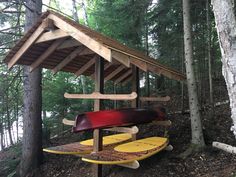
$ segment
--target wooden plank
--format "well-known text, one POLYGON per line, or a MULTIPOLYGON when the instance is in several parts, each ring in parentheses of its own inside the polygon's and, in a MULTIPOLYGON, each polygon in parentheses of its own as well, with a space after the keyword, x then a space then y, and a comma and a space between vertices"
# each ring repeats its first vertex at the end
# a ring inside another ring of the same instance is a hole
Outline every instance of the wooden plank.
POLYGON ((80 75, 81 75, 88 69, 93 65, 95 64, 95 61, 97 57, 97 55, 95 56, 91 59, 90 60, 89 62, 88 62, 77 71, 76 71, 75 75, 79 76, 80 75))
POLYGON ((136 59, 131 57, 131 58, 130 62, 134 65, 137 66, 137 67, 145 72, 149 71, 148 70, 147 67, 147 63, 136 59))
POLYGON ((82 51, 80 55, 86 55, 97 54, 95 52, 86 47, 85 50, 82 51))
POLYGON ((117 60, 122 64, 126 66, 126 67, 130 67, 130 57, 129 56, 119 52, 112 50, 112 57, 117 60))
POLYGON ((158 96, 160 97, 140 97, 140 101, 144 102, 148 101, 149 102, 153 102, 158 101, 156 102, 160 101, 165 102, 170 100, 170 97, 168 96, 162 97, 158 96))
POLYGON ((77 40, 84 45, 89 48, 96 53, 105 59, 110 62, 112 61, 111 53, 111 49, 108 48, 103 45, 86 34, 70 24, 66 22, 60 18, 52 14, 49 14, 48 18, 54 20, 54 22, 55 26, 56 26, 64 31, 77 40))
POLYGON ((63 118, 62 123, 66 125, 74 126, 75 125, 75 121, 66 119, 67 118, 63 118))
POLYGON ((44 31, 44 30, 46 27, 46 22, 42 22, 39 26, 34 32, 25 42, 21 47, 11 59, 8 63, 8 67, 9 69, 12 68, 12 67, 21 57, 29 48, 39 37, 44 31))
POLYGON ((30 66, 30 72, 31 72, 36 68, 45 60, 46 60, 49 55, 53 53, 56 49, 65 39, 59 39, 55 41, 54 41, 46 51, 41 55, 39 55, 41 56, 34 61, 36 62, 33 62, 30 66))
POLYGON ((123 65, 120 66, 115 70, 105 77, 105 81, 107 81, 111 79, 121 72, 124 68, 125 70, 125 66, 123 65))
POLYGON ((130 93, 132 94, 102 94, 98 92, 94 92, 91 94, 71 94, 65 93, 64 96, 65 98, 74 99, 98 99, 115 100, 133 100, 137 98, 137 93, 135 92, 130 93))
POLYGON ((127 77, 132 74, 132 69, 129 70, 114 81, 116 82, 114 83, 118 84, 119 83, 127 77))
POLYGON ((78 47, 63 60, 55 67, 54 67, 52 71, 53 71, 54 75, 56 73, 64 67, 75 58, 79 54, 85 49, 84 46, 80 46, 82 47, 78 47))
POLYGON ((103 129, 103 130, 115 132, 120 132, 125 133, 136 134, 140 131, 139 130, 137 126, 132 126, 134 127, 116 127, 105 129, 103 129))
POLYGON ((63 31, 59 29, 55 30, 43 33, 38 39, 35 43, 40 43, 52 40, 63 38, 69 36, 68 34, 63 31))
POLYGON ((78 41, 74 39, 70 39, 65 41, 57 48, 57 50, 69 48, 74 47, 82 46, 82 44, 78 41))

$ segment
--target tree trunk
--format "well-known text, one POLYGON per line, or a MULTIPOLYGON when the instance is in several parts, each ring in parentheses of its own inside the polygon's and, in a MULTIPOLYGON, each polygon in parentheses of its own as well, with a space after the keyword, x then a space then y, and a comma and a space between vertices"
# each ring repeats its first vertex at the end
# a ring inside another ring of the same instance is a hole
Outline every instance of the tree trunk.
POLYGON ((236 137, 236 21, 234 13, 233 5, 231 0, 212 0, 213 10, 215 17, 216 26, 221 50, 222 58, 222 71, 227 87, 230 102, 231 112, 231 117, 233 121, 233 124, 231 128, 231 129, 236 137))
POLYGON ((206 1, 206 7, 207 13, 206 11, 207 15, 206 17, 207 23, 207 52, 208 64, 208 68, 209 84, 209 92, 210 108, 211 108, 210 111, 210 117, 213 118, 214 111, 214 107, 213 92, 212 75, 212 69, 211 52, 211 29, 209 16, 210 14, 208 13, 210 13, 209 9, 210 9, 209 5, 209 1, 207 0, 206 1))
MULTIPOLYGON (((42 103, 42 96, 41 81, 42 77, 41 73, 41 69, 37 69, 32 72, 29 72, 29 67, 25 65, 24 70, 24 90, 23 101, 24 105, 23 112, 23 131, 22 152, 22 156, 20 165, 19 174, 22 177, 27 176, 28 173, 36 169, 41 164, 42 160, 42 121, 41 117, 42 103)), ((27 0, 26 3, 27 8, 26 9, 26 17, 25 31, 29 30, 32 25, 37 21, 38 17, 41 13, 42 5, 42 1, 40 0, 34 1, 36 0, 27 0)))
POLYGON ((200 116, 199 107, 199 103, 197 97, 197 91, 196 84, 193 67, 193 60, 192 39, 191 33, 190 12, 190 5, 189 0, 183 0, 183 10, 184 30, 184 37, 185 57, 186 69, 189 98, 190 116, 191 120, 192 140, 192 144, 199 146, 197 147, 201 147, 205 146, 204 138, 203 137, 202 126, 200 116))
POLYGON ((7 120, 7 130, 9 135, 10 145, 13 145, 14 144, 13 141, 11 127, 10 113, 9 106, 9 97, 8 96, 9 92, 7 87, 6 96, 6 101, 5 102, 6 106, 7 120))

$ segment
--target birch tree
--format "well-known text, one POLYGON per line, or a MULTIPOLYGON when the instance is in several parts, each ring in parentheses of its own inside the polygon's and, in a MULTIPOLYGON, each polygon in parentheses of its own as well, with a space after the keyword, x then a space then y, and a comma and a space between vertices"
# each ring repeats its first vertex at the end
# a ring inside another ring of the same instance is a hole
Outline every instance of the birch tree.
MULTIPOLYGON (((216 25, 219 41, 221 51, 222 59, 221 58, 222 64, 222 73, 225 79, 226 84, 227 86, 228 94, 230 102, 231 113, 231 117, 233 121, 233 124, 231 128, 231 129, 236 137, 236 21, 234 13, 233 5, 231 0, 212 0, 213 10, 215 18, 216 25)), ((229 152, 236 153, 235 147, 229 146, 225 144, 213 143, 213 146, 219 147, 219 148, 229 152)))
MULTIPOLYGON (((193 67, 193 58, 192 39, 191 32, 190 11, 190 4, 189 0, 184 0, 182 1, 183 5, 183 14, 184 34, 184 40, 185 60, 186 68, 187 82, 189 98, 190 116, 191 120, 192 140, 192 144, 196 146, 193 147, 196 147, 201 148, 205 146, 204 138, 203 137, 202 126, 200 116, 199 105, 198 101, 196 84, 194 72, 193 67)), ((192 148, 191 151, 193 150, 192 148)))
MULTIPOLYGON (((22 152, 22 156, 20 166, 19 175, 22 177, 26 176, 31 171, 37 168, 40 164, 42 160, 42 122, 41 117, 42 103, 41 80, 41 69, 37 69, 32 72, 29 72, 29 67, 25 65, 24 70, 24 92, 23 101, 24 105, 23 112, 23 131, 22 152)), ((42 8, 42 0, 27 0, 26 3, 25 27, 25 31, 28 31, 37 20, 41 12, 42 8)))

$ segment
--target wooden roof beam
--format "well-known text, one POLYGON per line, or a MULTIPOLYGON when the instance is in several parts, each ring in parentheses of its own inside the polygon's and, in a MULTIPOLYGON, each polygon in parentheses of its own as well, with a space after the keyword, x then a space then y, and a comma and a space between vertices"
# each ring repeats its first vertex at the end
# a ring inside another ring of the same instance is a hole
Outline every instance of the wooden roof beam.
POLYGON ((63 31, 59 29, 58 29, 56 30, 55 30, 43 33, 38 39, 35 43, 40 43, 48 41, 62 38, 70 36, 68 34, 63 31))
POLYGON ((118 78, 115 80, 116 85, 117 84, 126 78, 130 75, 132 74, 132 70, 131 69, 129 70, 122 75, 118 78))
POLYGON ((111 79, 118 74, 124 69, 126 68, 124 67, 126 66, 122 65, 120 66, 115 70, 108 75, 106 76, 104 80, 107 81, 111 79))
POLYGON ((89 62, 88 62, 78 70, 78 71, 74 74, 78 76, 81 75, 88 69, 93 65, 95 64, 95 60, 97 57, 97 55, 95 55, 92 59, 91 58, 89 62))
POLYGON ((45 60, 46 60, 49 55, 53 53, 56 49, 65 39, 60 39, 55 41, 54 41, 50 47, 42 54, 41 53, 40 57, 35 60, 35 62, 33 62, 30 66, 30 72, 34 70, 36 68, 45 60))
POLYGON ((130 67, 130 57, 129 56, 119 52, 112 50, 112 57, 118 61, 122 64, 126 66, 126 67, 130 67))
POLYGON ((49 13, 48 18, 53 20, 55 25, 56 26, 64 31, 84 45, 89 48, 102 57, 106 60, 110 62, 112 61, 111 49, 108 48, 103 45, 88 35, 84 33, 85 32, 79 30, 74 26, 68 23, 62 19, 55 15, 49 13))
POLYGON ((80 46, 82 47, 78 47, 63 60, 55 67, 52 69, 53 73, 55 74, 68 64, 70 62, 82 52, 85 48, 84 46, 80 46))
POLYGON ((67 39, 69 40, 65 40, 57 49, 58 50, 68 48, 82 46, 82 44, 78 41, 74 39, 67 39))
POLYGON ((9 69, 13 67, 13 66, 29 48, 40 36, 44 31, 47 27, 49 23, 48 24, 47 19, 45 19, 34 32, 24 43, 21 47, 15 54, 8 63, 8 67, 9 69))

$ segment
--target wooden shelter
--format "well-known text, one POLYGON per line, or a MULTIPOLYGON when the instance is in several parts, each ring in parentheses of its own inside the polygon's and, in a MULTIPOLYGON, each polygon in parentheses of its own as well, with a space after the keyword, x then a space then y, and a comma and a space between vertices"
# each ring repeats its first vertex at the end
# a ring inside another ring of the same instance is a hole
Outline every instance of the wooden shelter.
MULTIPOLYGON (((32 71, 38 67, 46 68, 52 70, 53 74, 59 71, 71 72, 78 76, 83 75, 90 76, 95 79, 95 91, 98 92, 103 93, 104 81, 111 80, 117 83, 127 82, 131 77, 133 83, 132 90, 138 92, 139 83, 138 72, 139 69, 145 72, 149 71, 159 75, 163 75, 171 79, 182 81, 186 79, 185 75, 161 64, 156 60, 145 55, 122 44, 115 40, 105 36, 89 28, 79 24, 70 19, 52 11, 48 11, 43 14, 39 20, 22 38, 10 51, 7 55, 4 61, 8 64, 8 68, 12 68, 15 64, 26 65, 30 66, 30 71, 32 71)), ((98 151, 102 149, 102 138, 100 130, 94 130, 94 151, 98 151)), ((95 176, 101 176, 101 165, 95 165, 95 176)), ((95 98, 94 110, 96 111, 100 110, 100 100, 95 98)), ((131 106, 136 107, 138 103, 137 98, 131 106)))

